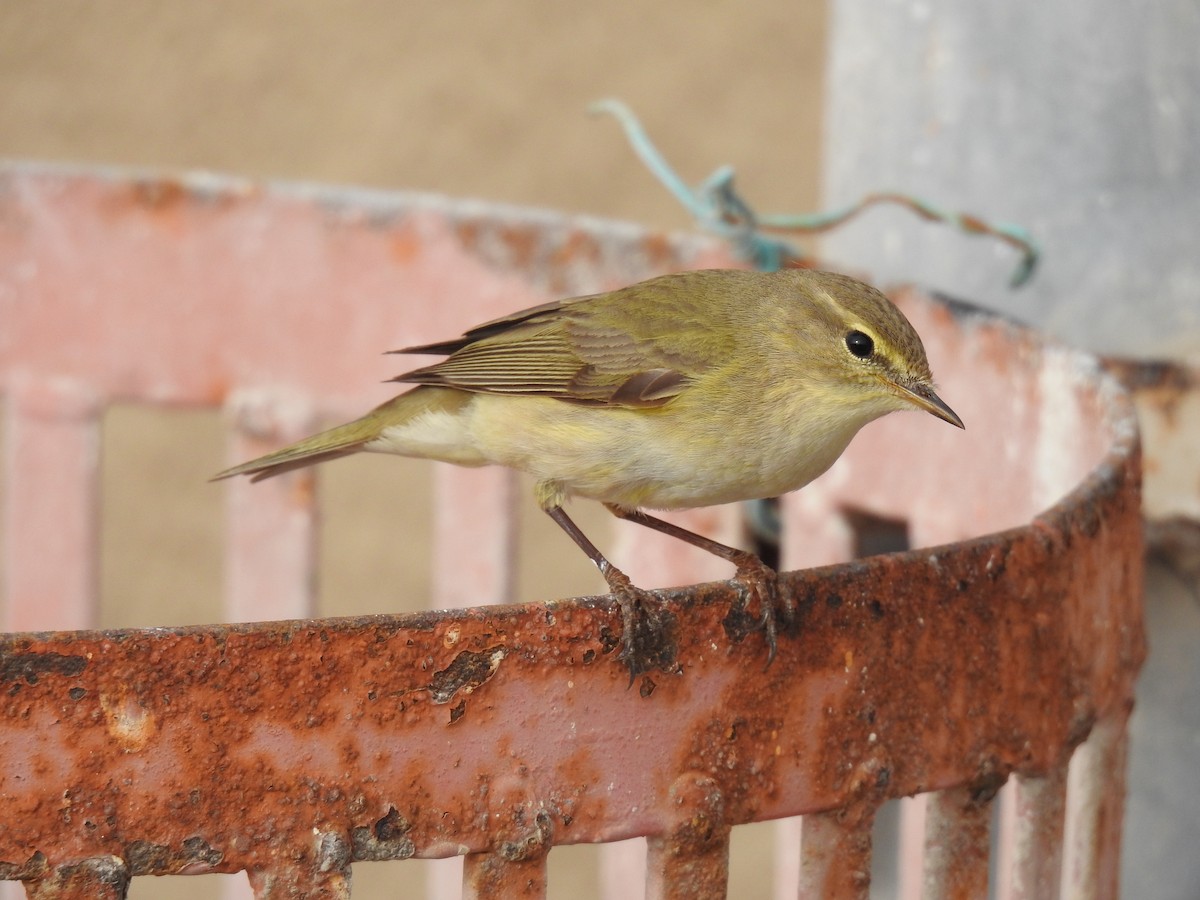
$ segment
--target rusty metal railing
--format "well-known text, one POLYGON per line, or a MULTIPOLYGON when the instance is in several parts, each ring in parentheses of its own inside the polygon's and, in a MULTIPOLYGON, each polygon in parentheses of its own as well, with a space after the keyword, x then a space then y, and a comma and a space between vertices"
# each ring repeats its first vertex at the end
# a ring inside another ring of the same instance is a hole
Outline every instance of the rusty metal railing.
MULTIPOLYGON (((800 613, 767 668, 761 638, 725 619, 734 591, 724 582, 662 592, 678 622, 680 672, 643 675, 632 687, 614 658, 620 618, 605 597, 400 616, 305 620, 312 598, 314 503, 311 474, 230 489, 230 606, 239 617, 294 616, 286 622, 164 629, 47 632, 42 615, 85 628, 95 593, 95 430, 99 412, 114 400, 229 406, 234 457, 360 407, 376 351, 433 338, 501 310, 634 279, 664 268, 721 263, 720 250, 703 242, 658 240, 626 227, 418 198, 351 195, 12 169, 0 189, 0 354, 6 414, 5 573, 10 633, 0 641, 0 877, 22 880, 32 897, 122 897, 132 876, 247 871, 257 897, 347 896, 354 862, 462 856, 468 897, 542 897, 553 846, 645 836, 648 897, 723 897, 731 829, 749 821, 804 816, 783 831, 778 889, 808 897, 867 897, 874 812, 887 800, 904 797, 900 896, 983 896, 995 842, 1000 897, 1115 897, 1127 718, 1141 656, 1142 551, 1138 436, 1127 397, 1095 362, 1008 323, 906 290, 895 297, 925 338, 935 370, 969 431, 946 436, 899 415, 872 425, 828 476, 783 502, 784 567, 814 566, 783 577, 800 613), (916 550, 847 562, 864 515, 902 524, 916 550), (136 359, 117 333, 134 327, 140 337, 136 359), (998 834, 990 828, 996 796, 1003 796, 998 834)), ((472 564, 439 566, 438 601, 512 601, 511 481, 502 474, 446 471, 435 529, 444 560, 466 533, 472 564)), ((690 582, 712 573, 640 536, 615 552, 642 583, 690 582)), ((694 512, 710 534, 735 530, 736 510, 694 512)))

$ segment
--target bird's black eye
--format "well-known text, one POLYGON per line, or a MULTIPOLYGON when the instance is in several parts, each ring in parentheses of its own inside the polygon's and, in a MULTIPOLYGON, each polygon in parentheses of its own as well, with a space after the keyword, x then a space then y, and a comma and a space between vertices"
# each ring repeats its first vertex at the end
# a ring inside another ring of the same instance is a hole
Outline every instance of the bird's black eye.
POLYGON ((871 337, 858 330, 855 330, 848 333, 845 339, 845 342, 848 349, 855 357, 862 359, 866 359, 871 356, 874 350, 874 343, 871 337))

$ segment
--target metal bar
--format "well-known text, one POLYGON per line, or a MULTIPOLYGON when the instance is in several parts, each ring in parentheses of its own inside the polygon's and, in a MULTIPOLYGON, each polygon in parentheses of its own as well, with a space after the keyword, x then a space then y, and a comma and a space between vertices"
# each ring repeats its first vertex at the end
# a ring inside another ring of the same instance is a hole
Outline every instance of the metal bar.
POLYGON ((100 406, 98 398, 81 385, 68 381, 27 378, 11 383, 5 405, 6 429, 4 516, 4 629, 11 631, 93 627, 98 620, 99 474, 100 406))
MULTIPOLYGON (((317 523, 314 471, 303 469, 257 483, 240 478, 227 482, 226 547, 226 611, 230 621, 260 621, 302 618, 315 614, 317 523)), ((315 423, 310 406, 304 402, 258 392, 242 392, 232 396, 229 403, 232 425, 229 458, 239 461, 255 457, 314 431, 315 423)))
POLYGON ((463 861, 463 900, 540 900, 546 896, 546 859, 544 855, 531 859, 511 860, 502 853, 469 854, 463 861))
MULTIPOLYGON (((642 587, 656 587, 690 584, 698 581, 730 577, 730 565, 717 557, 675 539, 630 522, 615 520, 611 556, 642 587)), ((651 841, 636 839, 630 841, 604 845, 599 852, 604 896, 610 900, 626 900, 647 895, 648 884, 661 877, 653 871, 651 859, 665 865, 664 853, 673 852, 660 845, 657 850, 651 841)), ((745 542, 740 514, 736 505, 666 513, 663 517, 674 523, 728 545, 739 545, 745 542)))
POLYGON ((517 536, 515 507, 517 478, 514 472, 500 468, 468 469, 439 465, 435 471, 432 606, 441 610, 488 604, 506 604, 514 601, 517 536))
MULTIPOLYGON (((698 804, 717 829, 767 818, 873 808, 888 798, 976 783, 992 772, 1049 772, 1098 720, 1124 713, 1142 656, 1138 444, 1127 402, 1088 360, 1010 326, 908 293, 896 297, 927 341, 938 375, 969 397, 967 443, 915 430, 915 416, 877 422, 820 484, 803 492, 812 529, 845 505, 912 522, 915 539, 957 543, 784 576, 781 583, 797 608, 767 669, 760 640, 727 625, 736 592, 728 583, 664 592, 680 667, 644 674, 631 689, 615 654, 621 619, 604 597, 436 614, 204 628, 10 635, 0 639, 0 877, 52 884, 56 873, 89 858, 119 857, 131 875, 243 871, 337 891, 344 861, 478 855, 470 869, 522 842, 539 814, 551 817, 545 845, 656 835, 655 872, 667 871, 675 834, 696 812, 675 802, 680 777, 720 798, 720 813, 698 804), (516 779, 514 804, 496 806, 497 789, 516 779)), ((4 390, 21 371, 46 371, 109 396, 209 405, 264 377, 305 399, 234 397, 242 440, 273 445, 347 405, 373 376, 380 335, 419 338, 430 308, 450 316, 448 297, 504 298, 506 309, 697 263, 681 244, 636 233, 597 239, 594 226, 469 208, 150 180, 95 179, 22 171, 4 176, 3 215, 30 227, 0 232, 0 252, 39 273, 6 309, 4 390), (85 342, 53 340, 55 323, 82 321, 71 303, 83 279, 108 312, 85 342), (106 332, 132 320, 145 338, 137 373, 112 356, 121 341, 106 332), (202 336, 179 329, 179 309, 205 311, 202 336), (364 305, 352 328, 333 296, 353 295, 364 305), (320 355, 293 352, 316 334, 324 341, 320 355), (249 267, 234 265, 250 244, 261 249, 249 267)), ((294 554, 263 562, 259 597, 242 575, 247 617, 262 618, 278 597, 305 599, 312 555, 311 483, 299 479, 258 486, 231 501, 272 507, 244 540, 246 572, 277 544, 294 554)), ((1106 799, 1105 819, 1078 842, 1109 845, 1120 812, 1106 799)), ((710 874, 717 853, 709 843, 695 865, 710 874)), ((462 325, 498 312, 471 309, 462 325)), ((678 580, 697 579, 690 561, 678 580)))
POLYGON ((1121 708, 1098 722, 1085 742, 1077 749, 1068 774, 1062 896, 1068 900, 1113 900, 1119 896, 1120 843, 1124 804, 1127 748, 1127 708, 1121 708))
POLYGON ((804 816, 801 822, 801 840, 799 896, 803 900, 868 900, 870 893, 871 847, 874 812, 870 807, 804 816))
MULTIPOLYGON (((513 602, 516 577, 517 526, 515 509, 517 478, 514 472, 498 468, 468 469, 439 465, 434 472, 433 557, 430 606, 441 609, 513 602)), ((500 873, 499 862, 489 856, 481 857, 465 871, 466 859, 456 856, 426 863, 426 896, 433 900, 456 900, 465 884, 478 884, 480 889, 494 881, 510 884, 500 873)), ((511 874, 513 889, 522 877, 518 874, 511 874)), ((521 872, 530 867, 522 864, 521 872)))
POLYGON ((778 900, 794 900, 797 896, 800 874, 800 851, 802 836, 802 818, 792 817, 777 822, 773 830, 774 848, 774 867, 772 891, 771 896, 778 900))
POLYGON ((926 813, 926 840, 923 896, 929 900, 964 900, 987 897, 989 872, 991 795, 980 797, 977 788, 962 786, 935 792, 928 797, 926 813))
POLYGON ((897 890, 897 900, 921 900, 924 884, 926 819, 928 794, 920 794, 901 799, 898 857, 897 890))
POLYGON ((600 893, 602 900, 638 900, 646 895, 648 843, 644 837, 638 837, 604 844, 599 855, 600 893))
POLYGON ((520 771, 494 779, 480 800, 493 837, 494 850, 484 853, 473 853, 463 857, 463 900, 507 900, 511 898, 538 900, 546 895, 547 857, 553 842, 557 822, 553 811, 535 797, 531 781, 520 771))
POLYGON ((532 797, 555 814, 556 842, 581 842, 662 833, 677 813, 668 793, 679 763, 718 782, 728 824, 837 808, 862 795, 862 782, 845 779, 845 767, 890 747, 890 762, 870 779, 877 800, 976 777, 972 747, 987 747, 998 759, 1050 766, 1072 734, 1072 717, 1082 701, 1102 710, 1124 702, 1128 685, 1095 661, 1128 657, 1136 633, 1105 626, 1137 600, 1108 569, 1140 527, 1137 505, 1116 490, 1092 497, 1087 521, 1103 525, 1074 533, 1068 567, 1052 525, 1026 535, 991 536, 943 550, 936 566, 895 566, 888 557, 786 575, 781 582, 798 604, 802 626, 782 636, 777 660, 765 669, 761 643, 729 638, 722 623, 737 593, 726 583, 662 595, 679 622, 680 673, 646 674, 631 688, 606 636, 619 632, 619 617, 609 600, 558 601, 551 624, 542 605, 407 616, 54 635, 10 635, 0 640, 0 674, 8 684, 0 722, 0 788, 15 816, 0 822, 0 861, 21 865, 39 850, 52 860, 121 853, 138 840, 171 847, 164 871, 267 869, 283 848, 309 847, 313 827, 347 833, 381 828, 421 858, 491 850, 497 838, 489 818, 478 814, 481 787, 524 770, 532 797), (1013 622, 1037 620, 1038 627, 1005 636, 1010 676, 1001 682, 967 656, 944 653, 959 631, 979 632, 1000 613, 1013 622), (936 704, 950 683, 988 712, 956 719, 949 740, 926 740, 913 732, 910 710, 936 704), (967 595, 957 587, 978 572, 979 559, 1002 557, 1007 565, 967 595), (933 632, 900 655, 889 650, 905 626, 933 632), (1073 690, 1043 697, 1046 666, 1073 690), (1050 609, 1026 588, 1031 580, 1060 599, 1050 609), (144 811, 166 803, 172 815, 149 822, 144 811), (65 829, 59 812, 66 789, 73 814, 65 829), (871 665, 846 666, 847 647, 871 665))
POLYGON ((705 774, 690 772, 682 774, 669 789, 667 803, 673 821, 668 833, 648 836, 646 900, 723 900, 726 895, 728 880, 730 825, 725 819, 725 802, 719 782, 705 774))
POLYGON ((1044 777, 1017 776, 1010 784, 1013 822, 1011 849, 1001 854, 1002 864, 998 867, 999 897, 1014 900, 1055 900, 1059 897, 1062 877, 1063 841, 1067 786, 1067 765, 1062 765, 1053 769, 1044 777))

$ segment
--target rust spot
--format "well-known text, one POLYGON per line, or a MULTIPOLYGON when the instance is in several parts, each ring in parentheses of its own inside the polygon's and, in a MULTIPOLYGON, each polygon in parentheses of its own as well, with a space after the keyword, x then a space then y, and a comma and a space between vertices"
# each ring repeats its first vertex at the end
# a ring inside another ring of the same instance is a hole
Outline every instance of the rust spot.
POLYGON ((391 240, 390 247, 392 257, 399 265, 409 265, 421 254, 424 244, 420 236, 411 228, 401 228, 394 233, 391 240))
POLYGON ((648 675, 642 677, 639 686, 639 695, 644 699, 648 698, 653 695, 657 685, 653 678, 648 675))
POLYGON ((374 836, 381 841, 393 841, 407 833, 413 827, 399 813, 394 806, 389 808, 389 812, 374 825, 374 836))
POLYGON ((58 675, 70 677, 78 676, 87 667, 87 661, 83 656, 62 654, 57 652, 32 652, 10 651, 0 655, 0 682, 19 681, 35 686, 43 675, 58 675))
POLYGON ((1105 358, 1103 362, 1106 368, 1116 376, 1134 396, 1140 408, 1157 410, 1168 427, 1176 430, 1181 426, 1179 410, 1186 398, 1200 390, 1200 368, 1185 363, 1163 360, 1134 360, 1119 358, 1105 358))
POLYGON ((183 841, 181 846, 177 849, 143 840, 132 841, 125 849, 123 855, 132 876, 149 875, 194 874, 211 870, 222 861, 222 854, 200 837, 191 837, 183 841))
POLYGON ((143 748, 157 730, 155 716, 133 697, 125 693, 122 687, 114 694, 101 694, 99 701, 108 718, 108 733, 127 750, 136 751, 143 748))
POLYGON ((25 862, 20 864, 0 862, 0 878, 7 880, 13 880, 30 881, 43 878, 49 870, 48 860, 41 851, 35 851, 25 862))
POLYGON ((408 836, 413 826, 393 805, 385 815, 372 826, 355 827, 351 832, 351 848, 352 858, 357 861, 401 860, 410 858, 417 852, 413 842, 408 836))
POLYGON ((595 264, 599 259, 599 248, 593 235, 580 229, 572 229, 565 240, 554 252, 552 258, 555 268, 565 268, 571 264, 583 259, 595 264))
POLYGON ((519 862, 540 857, 549 851, 553 832, 553 819, 547 810, 539 810, 535 813, 533 826, 519 839, 503 841, 499 849, 499 856, 508 862, 519 862))
POLYGON ((649 259, 652 268, 661 268, 667 266, 675 258, 675 253, 668 235, 660 232, 647 234, 643 240, 643 251, 649 259))
POLYGON ((479 651, 465 650, 456 655, 448 667, 434 672, 433 680, 426 686, 434 703, 441 704, 449 702, 459 691, 469 694, 490 679, 495 673, 508 651, 502 644, 479 651))
POLYGON ((155 210, 159 211, 182 204, 187 197, 189 192, 183 183, 175 179, 160 178, 136 181, 132 185, 133 197, 137 203, 155 210))

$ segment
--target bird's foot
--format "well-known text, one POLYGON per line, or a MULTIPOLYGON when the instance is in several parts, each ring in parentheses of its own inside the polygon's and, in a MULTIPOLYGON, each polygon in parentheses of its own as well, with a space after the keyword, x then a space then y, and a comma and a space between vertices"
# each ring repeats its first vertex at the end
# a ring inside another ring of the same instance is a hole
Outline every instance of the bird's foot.
POLYGON ((767 665, 771 664, 777 652, 777 636, 781 619, 784 625, 790 625, 794 618, 794 610, 789 598, 783 596, 779 590, 778 573, 755 556, 748 554, 737 561, 737 569, 734 579, 740 587, 739 600, 731 609, 724 622, 727 632, 736 639, 743 637, 751 630, 762 630, 768 650, 767 665), (753 615, 751 611, 757 605, 758 615, 753 615))
POLYGON ((631 684, 641 674, 656 669, 666 672, 676 672, 677 642, 675 636, 676 619, 661 601, 651 593, 638 588, 619 570, 610 567, 608 571, 603 573, 620 610, 622 619, 621 649, 617 658, 628 668, 631 684))

